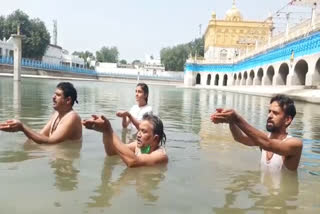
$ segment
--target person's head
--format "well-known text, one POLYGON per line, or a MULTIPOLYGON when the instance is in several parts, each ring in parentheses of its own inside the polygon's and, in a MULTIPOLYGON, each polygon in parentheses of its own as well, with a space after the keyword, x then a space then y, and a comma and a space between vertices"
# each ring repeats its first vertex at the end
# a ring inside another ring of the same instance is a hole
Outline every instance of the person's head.
POLYGON ((139 103, 143 103, 147 104, 148 103, 148 99, 149 91, 147 84, 143 83, 138 83, 136 87, 136 101, 139 103))
POLYGON ((166 140, 166 136, 164 132, 164 129, 163 124, 160 118, 156 116, 151 113, 147 113, 143 115, 143 118, 141 122, 140 121, 139 130, 137 136, 138 147, 141 148, 146 146, 149 145, 154 148, 156 148, 160 145, 161 145, 165 144, 166 140))
POLYGON ((74 104, 74 102, 78 103, 77 98, 77 92, 73 85, 71 83, 67 82, 60 82, 57 86, 55 92, 53 96, 54 108, 55 109, 59 108, 60 106, 64 106, 64 105, 68 106, 69 105, 72 107, 74 104))
POLYGON ((294 101, 290 98, 284 95, 277 95, 273 97, 272 97, 270 102, 269 111, 266 127, 266 129, 270 132, 276 132, 281 129, 285 129, 290 125, 296 114, 296 109, 294 103, 294 101))

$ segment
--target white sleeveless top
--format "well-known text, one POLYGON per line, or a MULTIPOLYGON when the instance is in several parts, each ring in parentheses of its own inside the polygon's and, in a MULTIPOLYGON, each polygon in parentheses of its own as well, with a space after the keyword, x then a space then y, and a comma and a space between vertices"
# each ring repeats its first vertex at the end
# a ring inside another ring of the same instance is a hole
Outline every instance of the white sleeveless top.
MULTIPOLYGON (((261 168, 264 169, 268 169, 272 171, 280 171, 282 169, 283 165, 283 158, 282 156, 275 153, 273 153, 273 155, 271 159, 269 160, 267 160, 267 151, 266 151, 262 149, 261 158, 261 168)), ((287 139, 291 137, 292 136, 286 135, 288 136, 284 139, 283 139, 281 143, 287 139)))

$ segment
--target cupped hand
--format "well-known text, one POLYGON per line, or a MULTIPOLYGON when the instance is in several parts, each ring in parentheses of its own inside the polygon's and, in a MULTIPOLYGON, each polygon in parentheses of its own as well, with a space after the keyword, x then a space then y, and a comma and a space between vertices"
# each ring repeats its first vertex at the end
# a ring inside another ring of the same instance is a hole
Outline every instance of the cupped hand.
POLYGON ((129 112, 127 111, 118 111, 116 114, 116 116, 121 117, 129 117, 129 112))
POLYGON ((18 120, 14 119, 10 119, 12 120, 8 120, 4 123, 0 123, 0 130, 7 132, 15 132, 22 131, 23 127, 22 123, 18 120))
POLYGON ((107 132, 112 131, 112 128, 110 122, 105 116, 101 115, 102 116, 92 115, 92 118, 85 120, 82 121, 82 124, 88 129, 90 129, 101 132, 107 132))
POLYGON ((237 114, 236 113, 233 109, 217 109, 215 113, 213 113, 210 117, 211 121, 216 124, 221 123, 228 123, 233 122, 236 118, 237 114))

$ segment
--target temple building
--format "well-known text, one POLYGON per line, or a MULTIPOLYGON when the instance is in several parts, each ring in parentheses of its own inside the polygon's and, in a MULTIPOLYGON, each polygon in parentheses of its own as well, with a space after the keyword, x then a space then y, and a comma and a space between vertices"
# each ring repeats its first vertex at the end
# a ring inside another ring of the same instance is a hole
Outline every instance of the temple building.
POLYGON ((266 44, 272 35, 273 24, 271 17, 263 21, 251 21, 243 20, 243 16, 237 7, 236 8, 235 0, 233 0, 232 8, 227 11, 224 20, 217 19, 215 11, 213 12, 204 36, 205 40, 205 46, 204 54, 205 61, 215 63, 232 63, 234 58, 235 57, 246 53, 252 50, 261 45, 266 44))

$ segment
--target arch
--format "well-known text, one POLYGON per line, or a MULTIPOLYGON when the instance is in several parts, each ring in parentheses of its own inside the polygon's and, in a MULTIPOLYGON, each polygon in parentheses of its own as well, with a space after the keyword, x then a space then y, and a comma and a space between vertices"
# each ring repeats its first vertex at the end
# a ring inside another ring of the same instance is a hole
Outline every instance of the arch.
POLYGON ((249 74, 248 86, 249 85, 253 85, 254 76, 255 76, 254 70, 251 70, 249 74))
POLYGON ((219 84, 219 74, 216 74, 215 76, 215 80, 214 85, 218 86, 219 84))
POLYGON ((306 61, 305 60, 302 60, 298 61, 296 65, 295 64, 293 79, 293 85, 305 85, 306 75, 308 71, 308 65, 306 61))
POLYGON ((247 79, 248 79, 248 75, 247 71, 245 71, 243 76, 242 85, 246 85, 247 79))
POLYGON ((227 86, 228 78, 227 74, 225 74, 223 78, 223 86, 227 86))
POLYGON ((196 76, 196 84, 201 84, 201 75, 198 73, 196 76))
POLYGON ((271 85, 273 84, 274 70, 273 66, 269 66, 267 70, 267 75, 265 80, 264 85, 271 85))
POLYGON ((242 74, 240 72, 238 75, 238 85, 241 85, 242 79, 242 74))
POLYGON ((320 58, 319 58, 316 64, 314 77, 313 79, 314 85, 320 85, 320 58))
POLYGON ((211 74, 208 74, 207 77, 207 85, 210 85, 211 83, 211 74))
POLYGON ((286 85, 287 83, 287 77, 289 73, 289 67, 287 63, 283 63, 283 65, 282 63, 279 69, 279 77, 277 78, 276 85, 286 85))
POLYGON ((233 85, 236 85, 237 83, 237 76, 238 75, 234 74, 233 79, 233 85))
POLYGON ((262 85, 262 80, 264 73, 263 69, 261 68, 259 68, 257 75, 256 84, 254 85, 262 85))

